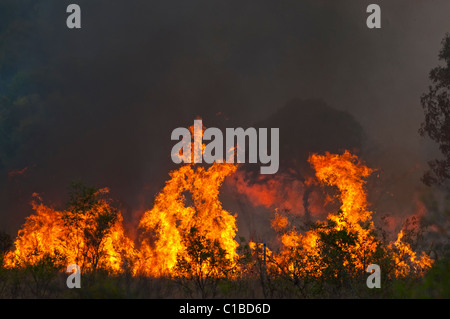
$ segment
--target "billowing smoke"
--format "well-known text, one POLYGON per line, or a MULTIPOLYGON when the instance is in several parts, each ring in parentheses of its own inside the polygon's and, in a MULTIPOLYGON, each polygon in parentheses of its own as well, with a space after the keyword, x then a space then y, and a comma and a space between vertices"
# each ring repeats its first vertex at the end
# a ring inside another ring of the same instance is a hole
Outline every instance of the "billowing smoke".
MULTIPOLYGON (((74 180, 111 189, 111 196, 122 203, 125 222, 135 223, 141 211, 151 208, 156 194, 168 178, 168 172, 176 167, 170 160, 170 133, 175 127, 189 127, 196 116, 201 116, 206 127, 280 127, 280 175, 264 178, 253 175, 252 167, 241 166, 236 176, 235 185, 241 198, 224 201, 224 206, 238 213, 242 222, 257 227, 248 206, 270 210, 278 206, 305 215, 315 216, 314 199, 324 195, 304 184, 312 172, 307 160, 310 152, 337 152, 345 148, 357 151, 370 167, 378 168, 383 187, 375 183, 373 196, 378 197, 384 212, 403 211, 420 183, 421 168, 434 151, 416 132, 423 115, 419 103, 420 93, 427 87, 427 73, 434 66, 442 37, 450 28, 448 16, 450 3, 446 0, 436 1, 433 6, 407 1, 379 1, 382 11, 382 29, 370 30, 365 26, 367 1, 337 2, 316 1, 232 1, 214 2, 201 0, 183 1, 77 1, 82 13, 82 29, 70 30, 66 27, 66 8, 72 1, 34 0, 5 0, 0 3, 0 198, 0 228, 14 235, 31 211, 30 200, 34 192, 38 192, 46 203, 62 208, 67 200, 67 185, 74 180)), ((230 180, 227 199, 233 186, 230 180)))

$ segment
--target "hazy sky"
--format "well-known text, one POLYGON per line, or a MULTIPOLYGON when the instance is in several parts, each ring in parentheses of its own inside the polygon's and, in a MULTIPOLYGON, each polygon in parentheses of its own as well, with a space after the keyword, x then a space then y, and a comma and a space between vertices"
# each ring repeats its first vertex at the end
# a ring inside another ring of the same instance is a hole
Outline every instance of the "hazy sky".
POLYGON ((35 12, 40 22, 37 29, 26 37, 36 48, 24 54, 21 63, 44 67, 49 66, 57 79, 58 98, 50 99, 41 120, 39 138, 22 149, 13 168, 31 167, 26 177, 10 182, 5 179, 2 185, 13 195, 3 205, 9 214, 5 224, 7 229, 15 229, 29 212, 24 210, 33 192, 43 193, 44 200, 63 203, 68 181, 78 179, 100 186, 110 186, 114 195, 132 211, 145 206, 150 209, 155 194, 174 167, 170 160, 170 131, 179 126, 191 126, 195 116, 202 116, 205 125, 225 127, 250 126, 269 117, 292 99, 320 99, 333 108, 348 112, 362 127, 366 136, 362 151, 367 161, 381 169, 389 179, 393 172, 409 176, 401 182, 409 185, 411 195, 420 184, 419 179, 426 160, 435 157, 435 147, 416 133, 424 116, 418 99, 428 86, 428 71, 437 65, 440 43, 446 32, 450 32, 450 1, 282 1, 121 1, 75 1, 82 9, 82 29, 69 31, 65 24, 67 5, 74 1, 36 1, 35 12), (370 30, 366 25, 368 3, 378 3, 381 8, 382 29, 370 30))

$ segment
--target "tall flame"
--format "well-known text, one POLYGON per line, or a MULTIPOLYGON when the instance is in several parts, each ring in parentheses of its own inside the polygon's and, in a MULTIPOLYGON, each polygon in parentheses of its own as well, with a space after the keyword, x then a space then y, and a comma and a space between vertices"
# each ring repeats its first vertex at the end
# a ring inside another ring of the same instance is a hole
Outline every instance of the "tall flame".
POLYGON ((189 232, 192 227, 196 228, 212 241, 217 240, 232 261, 236 256, 236 249, 238 245, 234 239, 237 231, 236 222, 236 217, 223 209, 219 197, 219 189, 225 177, 236 170, 236 166, 231 164, 219 164, 215 163, 207 170, 202 167, 194 168, 190 165, 185 165, 170 174, 171 178, 156 198, 154 207, 143 215, 139 224, 139 228, 143 233, 140 249, 140 263, 136 271, 141 274, 153 276, 169 275, 173 271, 178 256, 184 254, 186 250, 183 239, 189 232), (184 193, 190 193, 192 204, 187 206, 188 200, 184 193))
MULTIPOLYGON (((351 245, 336 241, 335 248, 342 251, 350 257, 343 261, 341 266, 348 267, 351 262, 357 273, 364 272, 367 266, 375 260, 375 254, 379 242, 374 234, 374 226, 372 220, 372 213, 367 208, 367 198, 364 178, 369 176, 373 170, 361 163, 357 157, 346 150, 342 155, 325 153, 325 155, 311 154, 309 161, 315 170, 315 174, 318 180, 325 185, 334 186, 338 188, 340 192, 341 207, 339 213, 330 213, 327 218, 328 223, 319 223, 318 226, 302 234, 294 227, 289 228, 290 224, 286 217, 276 213, 271 226, 281 234, 280 239, 282 246, 281 252, 273 258, 275 263, 284 266, 293 271, 296 265, 301 264, 299 275, 321 276, 323 270, 329 266, 323 260, 324 256, 320 244, 320 239, 332 233, 337 234, 345 234, 352 243, 351 245)), ((402 241, 403 234, 401 231, 396 242, 388 244, 394 259, 395 265, 394 275, 397 277, 419 272, 429 268, 433 261, 424 252, 420 258, 411 250, 410 246, 402 241)))
POLYGON ((329 217, 333 220, 340 226, 344 221, 355 226, 362 222, 370 221, 372 213, 367 210, 367 202, 366 193, 364 187, 365 182, 364 178, 369 176, 373 171, 361 163, 358 159, 356 155, 352 155, 348 150, 341 155, 325 153, 325 155, 311 154, 309 160, 316 172, 316 177, 322 182, 328 185, 337 187, 340 192, 342 219, 334 215, 329 217))
POLYGON ((225 177, 237 170, 234 164, 221 164, 215 163, 208 169, 186 165, 171 173, 171 178, 166 184, 162 191, 157 195, 153 209, 144 213, 138 227, 143 231, 143 239, 140 246, 140 262, 137 273, 153 276, 167 275, 172 274, 178 256, 185 254, 186 248, 182 240, 189 232, 192 227, 196 228, 212 241, 217 240, 226 252, 230 261, 237 257, 236 249, 238 245, 234 239, 237 231, 236 222, 236 217, 223 209, 219 197, 219 189, 225 177), (184 193, 190 193, 192 202, 191 206, 187 205, 188 200, 184 193))
MULTIPOLYGON (((237 256, 236 250, 238 243, 234 240, 237 231, 236 222, 236 217, 223 209, 219 197, 219 189, 226 177, 236 171, 236 165, 229 163, 215 163, 207 169, 201 166, 185 165, 170 173, 171 178, 160 193, 156 197, 154 207, 143 215, 138 226, 142 233, 142 239, 140 245, 140 261, 136 267, 136 273, 151 276, 161 276, 174 275, 178 258, 186 256, 186 248, 184 241, 193 227, 203 234, 212 242, 217 241, 225 251, 229 260, 234 261, 237 256)), ((191 155, 193 160, 195 154, 204 153, 205 145, 200 142, 205 128, 193 125, 189 128, 192 134, 191 155)))

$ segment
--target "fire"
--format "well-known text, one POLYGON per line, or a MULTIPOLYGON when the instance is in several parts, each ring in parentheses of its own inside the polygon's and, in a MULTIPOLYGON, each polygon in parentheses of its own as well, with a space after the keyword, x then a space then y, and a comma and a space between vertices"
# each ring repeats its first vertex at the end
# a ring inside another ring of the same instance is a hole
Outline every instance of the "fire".
MULTIPOLYGON (((45 205, 36 197, 32 204, 35 213, 27 218, 15 241, 15 250, 6 254, 4 262, 7 267, 22 267, 35 264, 48 255, 65 265, 78 264, 82 269, 93 270, 101 268, 113 273, 128 271, 135 275, 158 277, 163 276, 183 276, 178 267, 181 261, 194 265, 195 259, 190 252, 189 244, 208 245, 222 253, 228 264, 236 268, 239 262, 236 216, 224 209, 220 200, 220 188, 226 177, 236 173, 237 165, 230 163, 215 163, 207 167, 191 164, 184 165, 170 173, 170 178, 156 197, 153 208, 145 212, 140 219, 138 246, 124 232, 122 215, 109 198, 107 189, 79 189, 72 204, 64 211, 59 211, 45 205), (198 241, 191 237, 196 234, 200 236, 198 241)), ((289 273, 296 278, 307 276, 318 278, 326 273, 338 278, 340 269, 349 269, 359 274, 364 273, 368 265, 377 261, 382 246, 376 236, 371 212, 368 208, 365 180, 373 171, 362 163, 357 156, 345 151, 342 155, 326 153, 322 155, 312 154, 309 159, 317 179, 321 184, 335 187, 339 190, 340 210, 329 214, 325 222, 318 222, 309 230, 303 233, 280 210, 276 210, 271 226, 279 235, 281 248, 277 253, 264 246, 267 268, 279 273, 289 273)), ((404 240, 403 230, 395 242, 390 242, 382 252, 391 255, 394 262, 394 277, 400 277, 420 273, 432 266, 432 261, 424 252, 419 257, 404 240)), ((208 262, 191 267, 192 271, 209 272, 208 262)), ((261 244, 251 241, 248 246, 259 255, 262 250, 261 244)), ((267 193, 262 185, 256 195, 267 193)), ((278 201, 269 199, 270 206, 278 201)), ((298 188, 300 184, 290 183, 298 188)))
POLYGON ((140 246, 140 257, 141 262, 137 269, 137 273, 153 276, 169 275, 173 274, 173 270, 179 256, 186 254, 186 248, 183 242, 192 227, 197 229, 212 241, 217 240, 226 252, 230 260, 234 260, 237 256, 236 249, 238 244, 234 239, 237 231, 236 222, 236 217, 223 209, 219 198, 219 189, 225 177, 236 171, 236 166, 232 164, 221 164, 215 163, 208 169, 186 165, 171 173, 171 178, 156 198, 154 207, 143 214, 139 227, 143 232, 143 239, 140 246), (187 191, 191 196, 192 205, 187 205, 188 200, 185 195, 187 191))
POLYGON ((352 258, 355 262, 356 268, 364 270, 368 265, 364 260, 367 256, 371 256, 376 250, 376 242, 374 237, 371 233, 374 228, 372 220, 372 213, 367 208, 367 195, 364 187, 365 183, 364 178, 369 176, 373 170, 370 169, 360 162, 356 156, 351 154, 348 150, 341 155, 331 154, 319 155, 313 154, 309 159, 316 172, 316 177, 322 182, 328 185, 337 187, 340 192, 341 205, 339 214, 329 214, 328 219, 336 223, 335 230, 339 231, 346 227, 351 234, 355 234, 357 238, 354 246, 350 252, 352 258))
POLYGON ((305 185, 297 179, 290 177, 286 174, 268 175, 260 175, 256 177, 252 176, 242 171, 238 171, 233 176, 229 183, 239 194, 243 194, 250 203, 254 206, 262 206, 269 209, 286 210, 299 215, 303 215, 305 211, 304 204, 302 200, 305 185), (251 184, 248 180, 252 180, 251 184))
MULTIPOLYGON (((111 210, 110 204, 105 200, 101 200, 98 206, 92 208, 88 213, 77 215, 76 226, 68 220, 68 216, 74 217, 74 211, 57 211, 41 203, 37 196, 32 203, 35 213, 27 218, 15 241, 15 250, 8 253, 5 257, 5 266, 10 267, 22 267, 35 264, 45 256, 50 256, 63 265, 77 264, 83 269, 103 268, 112 273, 120 273, 126 268, 126 264, 132 262, 136 254, 133 242, 126 236, 122 224, 123 219, 119 211, 111 224, 101 235, 98 233, 99 225, 95 225, 96 229, 92 228, 94 223, 100 220, 106 211, 111 210)), ((110 191, 106 188, 97 191, 96 195, 105 195, 110 191)))
MULTIPOLYGON (((176 275, 175 267, 179 259, 183 258, 189 261, 186 244, 193 229, 211 243, 218 244, 226 253, 226 259, 235 265, 238 244, 235 240, 237 231, 236 216, 223 209, 222 204, 219 199, 219 189, 225 178, 236 171, 236 165, 229 163, 215 163, 208 168, 195 165, 185 165, 170 173, 170 179, 160 193, 156 196, 154 207, 142 215, 139 225, 140 236, 139 249, 135 249, 133 242, 126 236, 122 226, 122 217, 119 211, 115 213, 110 201, 105 196, 109 189, 99 189, 96 193, 86 197, 86 190, 79 192, 79 200, 68 211, 58 211, 34 201, 32 206, 36 213, 28 217, 15 242, 15 250, 7 255, 6 262, 7 267, 19 267, 37 262, 46 255, 61 257, 65 264, 75 263, 86 269, 104 268, 113 273, 121 273, 128 267, 133 274, 151 276, 169 276, 176 275), (113 223, 108 227, 103 227, 108 221, 113 223), (89 206, 92 201, 96 202, 93 208, 89 206)), ((190 131, 194 132, 192 145, 198 145, 195 141, 200 139, 204 128, 196 130, 191 126, 190 131)), ((194 150, 191 155, 196 154, 198 150, 194 150)), ((179 153, 180 158, 187 155, 179 153)), ((201 153, 205 149, 202 144, 201 153)))
MULTIPOLYGON (((377 260, 376 253, 380 248, 380 243, 374 235, 374 227, 372 219, 372 212, 367 209, 367 197, 364 178, 369 176, 373 170, 367 167, 347 150, 341 155, 326 153, 322 155, 314 154, 310 156, 309 161, 315 170, 316 177, 322 184, 337 187, 340 192, 341 207, 338 213, 330 213, 324 223, 319 223, 312 229, 302 234, 294 227, 288 228, 289 224, 286 218, 277 213, 272 221, 272 227, 279 233, 282 246, 281 252, 274 257, 274 263, 291 271, 296 270, 295 276, 302 276, 311 275, 317 277, 321 276, 323 271, 329 268, 334 261, 327 260, 325 255, 329 245, 335 250, 340 250, 342 255, 347 257, 339 261, 343 267, 353 267, 356 273, 363 273, 367 266, 377 260)), ((427 270, 433 262, 424 252, 419 259, 407 243, 402 242, 403 233, 401 231, 396 242, 388 245, 389 251, 394 259, 394 276, 399 277, 408 275, 419 270, 427 270)))
POLYGON ((431 259, 424 251, 419 258, 416 252, 411 249, 410 245, 402 241, 404 234, 403 229, 399 232, 396 242, 389 244, 394 252, 395 269, 394 267, 395 277, 403 277, 411 274, 421 274, 425 270, 431 267, 433 261, 431 259))
MULTIPOLYGON (((217 241, 221 248, 225 250, 228 259, 232 262, 237 258, 236 249, 238 245, 234 238, 237 232, 236 217, 223 209, 219 197, 219 189, 226 177, 236 171, 236 165, 229 163, 215 163, 207 169, 191 164, 185 165, 170 173, 171 178, 160 193, 156 197, 154 207, 142 215, 139 225, 142 235, 139 252, 140 256, 136 269, 137 274, 152 276, 163 276, 176 275, 175 267, 179 258, 189 259, 186 253, 186 240, 193 228, 212 242, 217 241), (188 199, 186 195, 190 195, 188 199)), ((192 159, 198 152, 204 153, 205 145, 200 143, 205 127, 197 128, 190 126, 193 138, 191 145, 194 151, 191 155, 192 159)))
POLYGON ((341 219, 334 215, 329 217, 338 224, 338 229, 341 224, 346 222, 355 226, 362 222, 370 221, 372 213, 367 210, 367 204, 366 193, 364 189, 365 182, 363 178, 368 177, 373 171, 361 163, 360 163, 357 157, 346 150, 342 155, 332 154, 319 155, 315 154, 311 155, 309 160, 316 172, 316 177, 322 182, 328 185, 337 187, 340 192, 340 197, 342 204, 341 208, 342 214, 341 219))

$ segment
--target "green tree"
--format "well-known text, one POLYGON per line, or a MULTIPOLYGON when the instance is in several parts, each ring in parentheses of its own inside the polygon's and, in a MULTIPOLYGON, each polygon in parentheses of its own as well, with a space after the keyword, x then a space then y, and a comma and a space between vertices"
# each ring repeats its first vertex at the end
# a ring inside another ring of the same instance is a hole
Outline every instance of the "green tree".
POLYGON ((188 291, 191 295, 192 291, 191 283, 198 292, 199 291, 202 298, 213 297, 216 295, 218 282, 222 279, 227 279, 236 269, 234 263, 228 258, 226 250, 221 247, 218 241, 209 239, 196 228, 192 227, 184 239, 184 243, 186 247, 186 254, 180 254, 177 259, 177 263, 175 267, 176 276, 178 280, 188 291))
POLYGON ((358 274, 351 253, 357 243, 358 239, 357 234, 349 230, 346 226, 337 231, 334 221, 328 220, 324 225, 319 226, 318 231, 319 238, 318 241, 320 259, 318 264, 320 268, 323 268, 322 275, 322 279, 332 284, 332 285, 337 291, 348 285, 350 280, 358 274))
POLYGON ((285 297, 288 290, 290 296, 298 296, 303 298, 318 297, 345 297, 358 295, 366 290, 365 281, 367 277, 366 269, 369 264, 378 264, 383 270, 383 280, 387 278, 392 269, 392 257, 387 246, 376 229, 371 229, 369 224, 362 224, 360 230, 369 231, 365 237, 361 237, 357 230, 346 221, 341 211, 337 211, 337 215, 342 223, 338 228, 335 220, 328 218, 324 222, 308 223, 297 225, 290 224, 290 228, 281 228, 277 232, 280 239, 283 234, 298 233, 301 228, 307 233, 312 231, 316 235, 314 243, 316 248, 312 250, 306 248, 301 244, 284 247, 278 256, 282 258, 268 258, 269 278, 268 283, 271 289, 285 297), (272 280, 277 277, 281 280, 272 280), (371 244, 365 247, 365 243, 371 244))
POLYGON ((429 162, 430 170, 425 173, 422 179, 426 185, 439 184, 446 180, 450 177, 450 35, 448 32, 442 41, 442 47, 438 55, 439 59, 444 62, 444 65, 435 67, 430 71, 429 78, 432 82, 428 89, 428 93, 421 95, 421 104, 424 110, 425 115, 425 119, 420 128, 419 132, 422 136, 427 135, 438 144, 443 157, 442 159, 436 159, 429 162))
POLYGON ((90 187, 83 184, 74 182, 70 186, 70 199, 68 203, 68 208, 63 215, 65 226, 71 228, 73 234, 75 234, 75 239, 85 244, 80 250, 81 267, 88 265, 90 271, 96 271, 103 256, 105 255, 104 244, 106 237, 117 220, 119 211, 109 197, 107 189, 101 189, 94 187, 90 187))
MULTIPOLYGON (((65 262, 65 258, 57 252, 53 254, 43 254, 39 261, 35 263, 25 265, 25 271, 31 278, 31 280, 27 282, 29 288, 33 296, 37 298, 46 298, 52 289, 52 285, 57 277, 59 272, 64 268, 65 262)), ((34 253, 40 255, 39 251, 34 253)))

